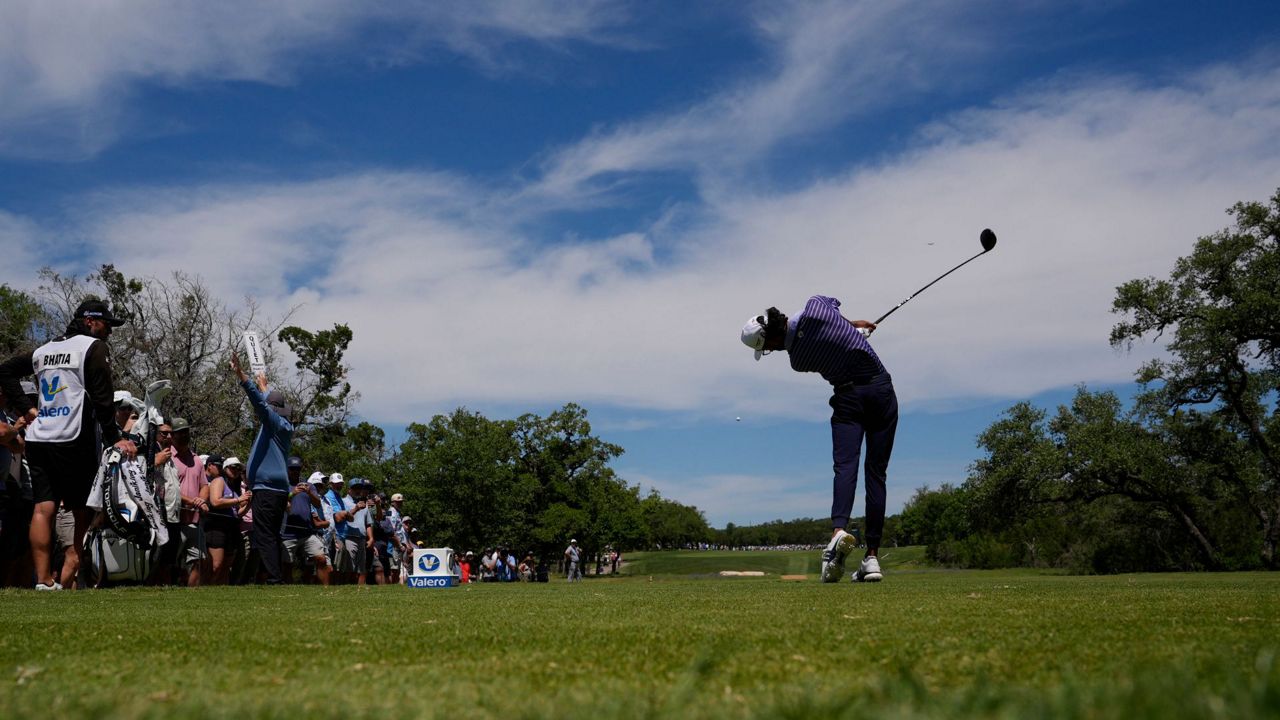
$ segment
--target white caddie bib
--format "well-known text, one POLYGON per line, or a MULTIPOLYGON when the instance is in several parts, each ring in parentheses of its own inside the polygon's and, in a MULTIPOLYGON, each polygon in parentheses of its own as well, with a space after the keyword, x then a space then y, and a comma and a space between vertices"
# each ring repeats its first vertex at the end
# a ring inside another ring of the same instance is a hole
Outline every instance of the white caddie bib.
POLYGON ((86 391, 84 363, 89 348, 95 340, 92 336, 78 335, 67 339, 50 342, 34 351, 33 361, 38 387, 38 415, 27 431, 27 440, 39 442, 68 442, 78 438, 81 430, 86 391))

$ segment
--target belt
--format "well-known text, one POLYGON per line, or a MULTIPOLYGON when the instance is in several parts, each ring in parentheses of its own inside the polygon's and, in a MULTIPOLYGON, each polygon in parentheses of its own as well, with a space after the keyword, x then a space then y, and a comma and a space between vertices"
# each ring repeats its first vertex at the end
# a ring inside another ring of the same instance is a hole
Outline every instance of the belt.
POLYGON ((883 372, 876 375, 862 378, 857 378, 838 384, 833 385, 833 393, 838 394, 852 390, 856 388, 889 381, 891 380, 891 376, 887 372, 883 372))

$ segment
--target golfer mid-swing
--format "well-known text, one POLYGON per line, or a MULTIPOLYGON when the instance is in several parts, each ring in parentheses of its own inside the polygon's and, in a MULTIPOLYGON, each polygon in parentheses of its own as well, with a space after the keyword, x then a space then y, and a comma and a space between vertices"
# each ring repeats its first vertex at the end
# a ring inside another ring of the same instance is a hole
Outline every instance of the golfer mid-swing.
POLYGON ((791 320, 775 308, 748 320, 741 333, 742 342, 754 350, 756 359, 773 350, 787 350, 793 370, 819 373, 833 386, 831 423, 834 467, 832 518, 833 536, 822 555, 821 582, 837 582, 843 574, 846 556, 856 547, 856 539, 845 530, 854 502, 861 445, 866 441, 866 554, 852 580, 874 582, 883 579, 877 556, 883 530, 886 496, 886 474, 898 421, 897 401, 891 378, 861 330, 872 331, 876 325, 864 320, 849 321, 839 313, 840 301, 826 296, 813 296, 799 315, 791 320))

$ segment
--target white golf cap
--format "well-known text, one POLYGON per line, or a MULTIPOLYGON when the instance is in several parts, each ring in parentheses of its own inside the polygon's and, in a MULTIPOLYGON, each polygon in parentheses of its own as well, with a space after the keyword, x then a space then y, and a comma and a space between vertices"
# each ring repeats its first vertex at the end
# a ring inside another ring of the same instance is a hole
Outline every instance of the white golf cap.
POLYGON ((243 462, 237 457, 233 456, 226 459, 223 463, 224 468, 232 466, 238 466, 243 467, 243 462))
POLYGON ((118 390, 114 392, 113 399, 114 404, 119 404, 122 402, 130 402, 134 399, 130 391, 124 390, 118 390))
POLYGON ((327 476, 321 472, 317 471, 312 473, 308 480, 309 484, 322 484, 326 482, 327 476))
POLYGON ((329 476, 329 482, 335 484, 340 484, 344 483, 344 478, 342 474, 335 472, 329 476))
POLYGON ((405 500, 403 494, 399 493, 394 493, 390 499, 394 502, 401 501, 405 500))
POLYGON ((764 353, 765 337, 765 325, 763 321, 763 316, 752 316, 743 327, 741 334, 741 339, 744 344, 755 351, 754 356, 757 361, 761 358, 764 353))
POLYGON ((575 539, 571 539, 570 542, 572 544, 576 544, 577 542, 577 540, 575 539))

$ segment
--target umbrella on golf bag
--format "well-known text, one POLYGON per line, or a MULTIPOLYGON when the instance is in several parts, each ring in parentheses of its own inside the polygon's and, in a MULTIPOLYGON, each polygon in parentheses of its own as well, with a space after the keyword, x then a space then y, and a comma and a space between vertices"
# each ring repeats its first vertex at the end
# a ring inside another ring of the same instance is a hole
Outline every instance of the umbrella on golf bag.
POLYGON ((168 542, 168 531, 140 460, 125 460, 117 448, 112 447, 105 451, 95 484, 87 503, 88 507, 101 510, 105 523, 95 526, 86 534, 84 545, 86 550, 88 581, 91 585, 101 585, 108 581, 145 582, 160 547, 168 542))

